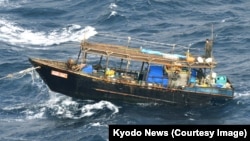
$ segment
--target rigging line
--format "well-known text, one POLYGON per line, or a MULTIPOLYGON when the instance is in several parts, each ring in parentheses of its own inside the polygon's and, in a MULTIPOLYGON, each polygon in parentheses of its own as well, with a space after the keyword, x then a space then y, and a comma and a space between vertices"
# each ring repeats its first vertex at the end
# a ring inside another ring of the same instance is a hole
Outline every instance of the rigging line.
POLYGON ((0 78, 0 80, 7 79, 5 78, 10 78, 20 75, 24 76, 26 74, 40 68, 40 66, 36 67, 33 67, 22 70, 21 71, 9 74, 4 77, 0 78))
MULTIPOLYGON (((158 42, 152 41, 143 40, 135 38, 132 38, 133 42, 142 43, 148 43, 146 44, 156 45, 167 46, 172 48, 173 46, 178 47, 185 49, 194 50, 200 50, 198 49, 189 47, 177 44, 171 44, 158 42)), ((107 38, 110 39, 114 40, 118 39, 127 41, 128 38, 126 37, 121 37, 110 34, 103 33, 99 33, 95 36, 103 37, 101 38, 109 37, 113 37, 111 38, 107 38)))
MULTIPOLYGON (((135 38, 131 38, 135 41, 141 43, 141 42, 146 43, 158 45, 167 46, 171 46, 171 47, 176 44, 169 44, 157 42, 152 41, 148 41, 135 38)), ((123 37, 121 37, 108 34, 100 33, 98 34, 96 34, 102 36, 111 37, 119 39, 126 40, 129 38, 125 37, 127 38, 123 37)))

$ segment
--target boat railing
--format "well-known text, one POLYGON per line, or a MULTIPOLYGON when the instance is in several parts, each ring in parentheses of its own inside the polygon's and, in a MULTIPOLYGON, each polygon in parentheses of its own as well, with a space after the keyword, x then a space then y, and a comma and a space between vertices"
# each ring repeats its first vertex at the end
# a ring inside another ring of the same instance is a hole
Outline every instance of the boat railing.
POLYGON ((146 77, 146 73, 145 72, 141 72, 141 74, 139 71, 122 69, 113 67, 109 67, 111 68, 103 68, 98 70, 94 70, 92 74, 89 74, 93 76, 100 77, 108 81, 116 82, 120 82, 125 83, 132 84, 140 86, 158 87, 167 88, 168 82, 168 77, 167 75, 161 76, 150 76, 146 77))

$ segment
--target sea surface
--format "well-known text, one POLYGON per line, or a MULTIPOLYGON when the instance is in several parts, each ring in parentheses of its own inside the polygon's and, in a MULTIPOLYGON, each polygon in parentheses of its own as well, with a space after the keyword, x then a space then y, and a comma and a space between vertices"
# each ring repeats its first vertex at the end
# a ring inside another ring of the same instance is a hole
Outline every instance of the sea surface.
POLYGON ((108 124, 187 124, 250 124, 250 56, 250 0, 215 0, 211 1, 199 0, 93 0, 0 0, 0 130, 0 141, 7 141, 100 141, 108 141, 108 124), (213 105, 201 107, 179 107, 162 105, 154 103, 114 103, 107 101, 77 100, 51 91, 36 73, 35 71, 21 71, 32 67, 28 60, 29 57, 37 57, 48 58, 66 61, 69 57, 77 58, 80 46, 80 42, 84 39, 101 42, 114 43, 126 45, 130 41, 131 46, 158 49, 162 51, 171 51, 173 44, 179 45, 174 51, 185 48, 198 53, 204 53, 204 43, 207 38, 214 38, 213 54, 219 66, 214 70, 219 74, 225 75, 234 83, 236 99, 224 105, 213 105))

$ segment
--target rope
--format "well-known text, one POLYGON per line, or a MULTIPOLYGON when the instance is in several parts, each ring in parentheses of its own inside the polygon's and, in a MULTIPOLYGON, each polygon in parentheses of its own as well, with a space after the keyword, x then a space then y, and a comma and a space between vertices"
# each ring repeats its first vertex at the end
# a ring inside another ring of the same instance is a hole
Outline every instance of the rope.
MULTIPOLYGON (((193 48, 190 47, 177 44, 164 43, 152 41, 143 40, 141 39, 133 38, 129 37, 130 41, 132 41, 136 43, 140 43, 141 45, 141 43, 154 45, 155 46, 157 45, 158 46, 171 47, 171 48, 173 47, 177 47, 187 50, 185 49, 195 50, 197 49, 193 48)), ((105 33, 98 33, 96 36, 108 39, 111 40, 109 39, 114 40, 122 40, 127 41, 128 39, 128 37, 121 37, 105 33)))
POLYGON ((33 67, 22 70, 21 71, 9 74, 4 77, 0 78, 0 80, 7 79, 7 78, 11 78, 19 76, 21 76, 21 77, 28 73, 40 68, 40 66, 36 67, 33 67))
MULTIPOLYGON (((176 44, 169 44, 157 42, 144 40, 139 39, 135 38, 133 38, 129 37, 130 40, 133 39, 133 42, 141 43, 152 44, 166 46, 170 46, 171 47, 175 45, 176 44)), ((109 37, 109 39, 117 39, 124 40, 128 40, 128 37, 120 37, 113 35, 103 33, 100 33, 96 35, 107 37, 109 37), (111 37, 113 38, 110 38, 111 37)))

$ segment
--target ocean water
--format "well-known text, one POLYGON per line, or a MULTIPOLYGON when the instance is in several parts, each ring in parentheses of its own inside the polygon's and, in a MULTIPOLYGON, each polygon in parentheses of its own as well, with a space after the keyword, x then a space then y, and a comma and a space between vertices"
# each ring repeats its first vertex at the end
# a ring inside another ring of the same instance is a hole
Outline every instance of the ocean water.
POLYGON ((35 0, 0 0, 0 92, 0 140, 9 141, 40 141, 44 140, 55 141, 71 140, 76 141, 108 141, 108 124, 243 124, 250 124, 250 92, 249 88, 250 80, 249 50, 250 38, 250 9, 249 11, 250 1, 244 0, 185 1, 169 0, 136 0, 132 1, 118 0, 45 0, 41 1, 35 0), (137 103, 113 103, 109 101, 78 100, 50 91, 37 74, 33 70, 25 73, 19 72, 32 66, 28 61, 28 57, 39 57, 65 60, 70 57, 76 58, 78 54, 80 41, 85 38, 100 42, 127 44, 129 36, 131 40, 131 44, 135 46, 141 42, 143 47, 165 51, 172 50, 167 45, 176 44, 181 45, 176 50, 187 47, 198 54, 204 52, 204 40, 213 36, 215 42, 213 53, 218 63, 217 72, 227 75, 234 84, 236 97, 233 101, 223 105, 199 107, 178 107, 155 104, 137 103))

